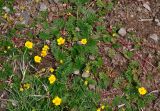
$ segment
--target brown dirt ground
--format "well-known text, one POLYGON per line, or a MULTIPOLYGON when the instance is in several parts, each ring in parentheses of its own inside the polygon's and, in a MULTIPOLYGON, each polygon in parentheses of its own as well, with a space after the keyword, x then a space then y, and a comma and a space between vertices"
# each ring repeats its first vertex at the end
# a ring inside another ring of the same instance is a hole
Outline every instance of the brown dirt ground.
MULTIPOLYGON (((144 86, 151 92, 156 90, 159 93, 156 93, 157 97, 157 99, 150 104, 145 108, 144 107, 143 111, 160 111, 160 95, 159 90, 160 86, 159 81, 160 83, 160 70, 157 69, 158 65, 157 62, 160 61, 160 41, 156 42, 150 39, 149 36, 152 34, 157 34, 160 40, 160 26, 157 26, 154 20, 155 19, 160 19, 160 0, 119 0, 114 9, 112 12, 106 15, 106 21, 107 21, 106 25, 109 27, 121 24, 121 26, 125 27, 128 33, 130 31, 134 32, 135 36, 143 40, 143 48, 136 52, 140 54, 138 58, 134 58, 134 60, 136 60, 142 63, 145 62, 142 68, 144 67, 144 70, 142 70, 140 75, 139 78, 144 86), (151 11, 149 11, 145 8, 143 6, 144 3, 148 2, 146 3, 148 3, 151 9, 151 11), (152 77, 152 79, 147 79, 148 75, 152 77), (141 19, 145 19, 147 21, 140 21, 141 19), (153 20, 151 20, 149 19, 153 19, 153 20)), ((109 46, 102 44, 100 49, 101 49, 103 59, 105 64, 104 65, 105 69, 107 67, 121 67, 123 71, 123 69, 125 69, 127 64, 124 56, 117 52, 118 57, 114 59, 119 63, 117 64, 111 64, 112 60, 109 59, 107 55, 103 53, 105 49, 105 48, 109 46)), ((115 73, 111 73, 111 77, 114 79, 120 75, 121 69, 119 69, 115 68, 113 72, 115 71, 115 73)), ((119 89, 115 89, 115 91, 112 88, 104 92, 109 94, 112 92, 115 92, 119 89)), ((121 37, 124 41, 128 41, 127 38, 128 35, 125 36, 127 37, 121 37)), ((110 98, 108 96, 108 99, 113 98, 110 95, 110 98)), ((118 93, 120 96, 121 92, 118 93)), ((117 95, 117 94, 116 92, 115 95, 117 95)))

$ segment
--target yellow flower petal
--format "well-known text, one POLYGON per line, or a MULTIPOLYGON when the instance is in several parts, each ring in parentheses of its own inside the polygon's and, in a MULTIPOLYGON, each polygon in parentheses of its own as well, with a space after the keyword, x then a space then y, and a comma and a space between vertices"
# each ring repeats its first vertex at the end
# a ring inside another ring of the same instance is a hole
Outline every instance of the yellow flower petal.
POLYGON ((54 76, 53 74, 49 76, 51 77, 48 78, 50 84, 53 84, 56 80, 55 74, 54 76))
POLYGON ((101 109, 104 109, 106 107, 103 105, 102 104, 101 109))
POLYGON ((88 81, 86 80, 84 83, 84 85, 88 85, 88 81))
POLYGON ((44 57, 47 55, 47 51, 42 50, 41 52, 41 56, 44 57))
POLYGON ((52 100, 52 103, 57 106, 61 104, 62 103, 62 99, 57 96, 52 100))
POLYGON ((40 56, 36 56, 35 55, 34 60, 36 63, 40 63, 41 61, 42 60, 40 56))
POLYGON ((55 71, 53 70, 55 69, 51 68, 49 70, 51 73, 55 71))
POLYGON ((44 45, 42 49, 42 51, 48 51, 49 50, 49 46, 48 45, 44 45))
POLYGON ((22 92, 24 91, 24 90, 21 86, 19 90, 22 92))
POLYGON ((63 60, 60 60, 60 63, 63 64, 63 60))
POLYGON ((145 95, 147 92, 147 91, 144 87, 140 87, 139 89, 138 87, 138 91, 141 95, 145 95))
POLYGON ((29 89, 30 88, 30 84, 28 83, 27 83, 23 85, 24 89, 29 89))
POLYGON ((26 41, 25 46, 26 47, 29 49, 32 49, 33 47, 33 43, 29 41, 26 41))
POLYGON ((57 39, 57 44, 59 45, 63 45, 65 43, 65 39, 61 37, 57 39))
POLYGON ((81 39, 80 43, 84 45, 87 44, 87 39, 81 39))
POLYGON ((98 107, 97 111, 101 111, 100 107, 99 109, 98 107))

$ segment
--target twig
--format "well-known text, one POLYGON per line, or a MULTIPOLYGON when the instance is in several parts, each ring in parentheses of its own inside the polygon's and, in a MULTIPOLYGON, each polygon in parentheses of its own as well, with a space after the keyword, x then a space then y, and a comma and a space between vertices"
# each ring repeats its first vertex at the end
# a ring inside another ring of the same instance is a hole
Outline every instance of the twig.
POLYGON ((124 104, 120 104, 122 105, 118 105, 118 108, 120 108, 126 105, 124 104))
POLYGON ((158 90, 154 90, 149 93, 147 94, 158 93, 160 92, 159 90, 158 90))
POLYGON ((141 19, 137 21, 145 22, 148 21, 153 21, 153 19, 141 19))

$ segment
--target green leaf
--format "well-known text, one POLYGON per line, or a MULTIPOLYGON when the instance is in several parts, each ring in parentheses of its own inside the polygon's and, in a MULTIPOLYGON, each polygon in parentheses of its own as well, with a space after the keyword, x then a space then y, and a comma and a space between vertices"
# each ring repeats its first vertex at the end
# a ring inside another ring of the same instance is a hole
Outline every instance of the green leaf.
POLYGON ((109 77, 107 76, 108 75, 102 72, 100 73, 99 74, 99 78, 100 78, 99 82, 100 86, 102 89, 106 89, 109 84, 110 80, 109 82, 109 77))
POLYGON ((62 29, 64 27, 65 23, 65 21, 64 20, 60 18, 61 19, 58 19, 54 20, 53 25, 55 25, 58 29, 62 29))
POLYGON ((97 6, 101 8, 106 6, 105 5, 102 1, 103 0, 97 0, 96 2, 97 6))
POLYGON ((39 38, 44 39, 42 40, 46 40, 50 38, 50 35, 49 34, 44 32, 40 32, 39 34, 39 38))

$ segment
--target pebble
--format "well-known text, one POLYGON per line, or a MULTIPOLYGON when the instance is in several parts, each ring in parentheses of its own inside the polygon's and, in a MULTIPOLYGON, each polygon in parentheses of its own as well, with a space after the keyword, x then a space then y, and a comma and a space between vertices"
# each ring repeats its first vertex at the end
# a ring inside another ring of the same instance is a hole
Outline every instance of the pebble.
POLYGON ((46 11, 47 10, 47 6, 43 3, 40 4, 40 9, 38 10, 42 11, 46 11))
POLYGON ((95 56, 91 55, 89 55, 89 59, 91 60, 95 60, 95 56))
POLYGON ((81 28, 77 27, 74 29, 78 32, 81 30, 79 29, 81 28))
POLYGON ((148 37, 150 38, 156 42, 158 42, 159 38, 157 34, 152 34, 148 37))
POLYGON ((75 70, 73 73, 73 74, 78 75, 80 74, 80 71, 79 70, 75 70))
POLYGON ((90 73, 86 72, 83 72, 82 75, 83 78, 86 78, 90 76, 90 73))
POLYGON ((24 20, 21 22, 24 24, 28 24, 29 22, 30 15, 29 12, 25 11, 22 13, 22 16, 24 20))
POLYGON ((148 3, 144 3, 143 6, 145 8, 149 11, 151 11, 151 9, 148 3))
POLYGON ((155 21, 157 26, 160 26, 160 20, 158 19, 153 20, 155 21))
POLYGON ((126 29, 124 28, 120 28, 120 30, 118 32, 119 35, 124 36, 127 34, 126 29))
POLYGON ((11 10, 7 7, 5 6, 4 5, 3 10, 6 10, 4 11, 8 13, 8 12, 11 10))
POLYGON ((94 84, 89 84, 89 89, 91 90, 95 90, 95 88, 96 88, 94 84))

